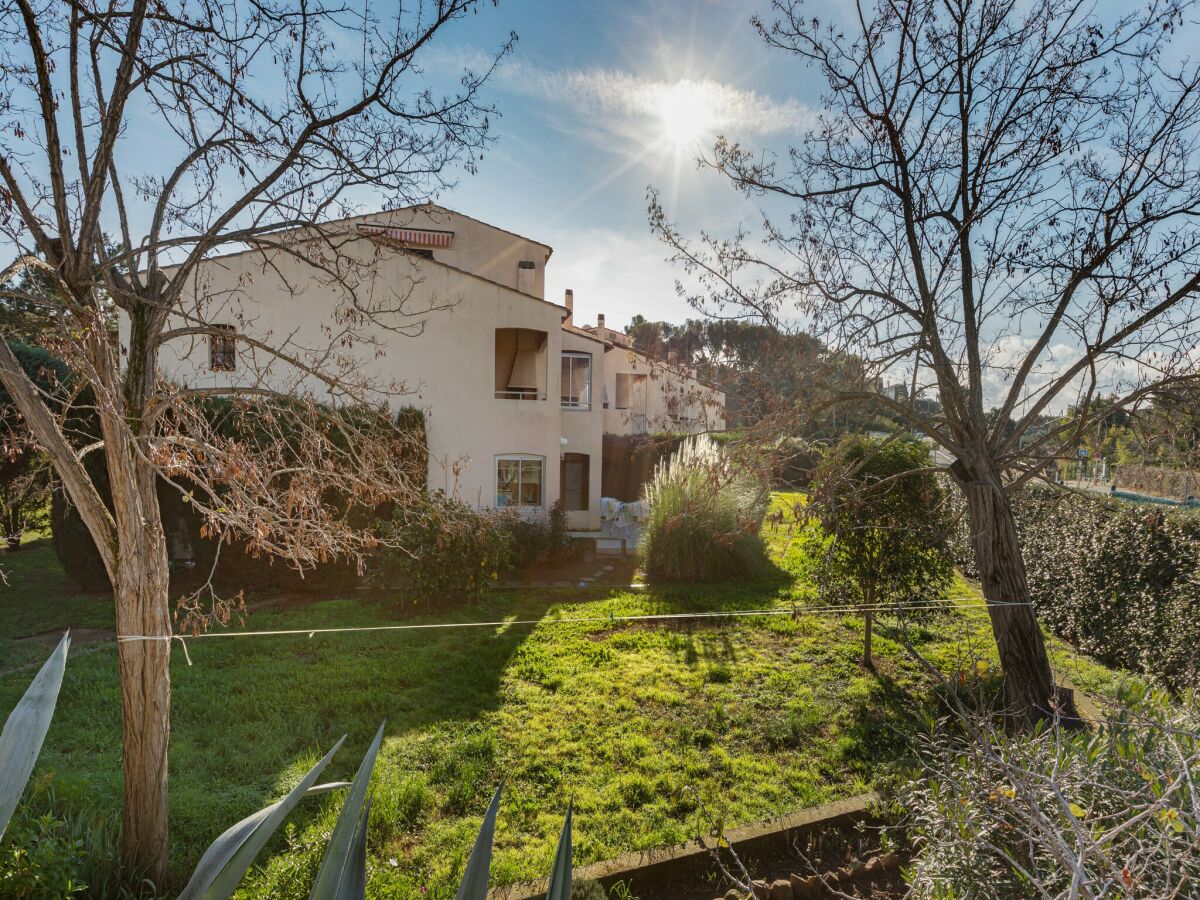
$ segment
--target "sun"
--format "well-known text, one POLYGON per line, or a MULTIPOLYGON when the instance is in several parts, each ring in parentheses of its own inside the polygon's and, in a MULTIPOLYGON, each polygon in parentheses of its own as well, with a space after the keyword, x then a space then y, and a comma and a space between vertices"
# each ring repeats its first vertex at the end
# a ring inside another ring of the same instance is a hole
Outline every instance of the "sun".
POLYGON ((655 108, 662 137, 678 151, 692 148, 711 133, 716 124, 716 97, 712 89, 704 84, 688 80, 681 80, 663 87, 657 94, 655 108))

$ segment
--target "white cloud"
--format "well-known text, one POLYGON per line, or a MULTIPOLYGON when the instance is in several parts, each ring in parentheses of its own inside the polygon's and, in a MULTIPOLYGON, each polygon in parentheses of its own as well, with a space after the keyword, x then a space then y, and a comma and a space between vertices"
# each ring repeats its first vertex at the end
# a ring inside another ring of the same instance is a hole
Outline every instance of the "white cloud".
POLYGON ((633 315, 640 313, 648 318, 680 321, 698 314, 675 294, 674 283, 680 272, 665 260, 665 247, 649 234, 634 234, 599 228, 567 229, 555 232, 554 253, 547 268, 546 298, 555 302, 562 302, 564 288, 573 289, 575 299, 575 320, 577 324, 593 324, 597 313, 604 313, 609 327, 624 328, 633 315))
POLYGON ((550 71, 518 61, 501 68, 498 78, 508 89, 567 106, 578 114, 601 115, 619 118, 630 116, 655 119, 680 95, 702 98, 707 124, 716 131, 765 136, 800 133, 812 125, 815 115, 808 107, 794 100, 779 101, 759 93, 707 79, 672 81, 649 79, 626 72, 602 69, 550 71))
MULTIPOLYGON (((604 125, 628 131, 632 120, 651 120, 659 119, 676 98, 702 98, 705 124, 713 131, 762 137, 802 133, 816 121, 813 109, 793 99, 778 100, 766 95, 709 78, 668 79, 647 77, 616 69, 546 69, 521 59, 506 59, 492 75, 493 82, 512 92, 544 100, 594 124, 604 125)), ((479 72, 489 67, 492 59, 477 48, 456 47, 433 54, 432 59, 450 69, 468 68, 479 72)))

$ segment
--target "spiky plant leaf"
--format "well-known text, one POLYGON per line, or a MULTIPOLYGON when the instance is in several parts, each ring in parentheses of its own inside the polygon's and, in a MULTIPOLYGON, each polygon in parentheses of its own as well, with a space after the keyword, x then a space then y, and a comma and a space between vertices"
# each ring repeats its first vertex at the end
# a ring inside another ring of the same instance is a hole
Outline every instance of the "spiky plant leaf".
POLYGON ((318 777, 345 741, 344 735, 335 745, 304 777, 289 794, 282 799, 236 824, 219 836, 205 852, 191 878, 180 895, 178 900, 227 900, 232 894, 259 852, 289 813, 304 796, 346 785, 339 783, 314 786, 318 777))
POLYGON ((0 837, 2 837, 32 772, 53 716, 63 677, 70 640, 69 630, 43 665, 18 703, 9 715, 0 736, 0 837))
POLYGON ((367 835, 371 803, 369 797, 364 805, 356 826, 349 854, 352 864, 348 866, 339 885, 336 900, 365 900, 367 856, 367 835))
POLYGON ((456 900, 486 900, 489 884, 491 862, 497 813, 503 787, 502 783, 497 789, 487 810, 465 870, 462 882, 456 894, 456 900))
POLYGON ((550 874, 548 887, 547 900, 570 900, 572 892, 572 808, 573 804, 569 804, 568 809, 560 837, 553 867, 550 874))
POLYGON ((386 720, 380 726, 361 763, 346 797, 332 835, 326 849, 318 875, 310 893, 310 900, 339 900, 342 883, 348 879, 365 878, 365 872, 361 874, 357 871, 358 862, 352 852, 355 836, 364 806, 373 768, 384 733, 386 720))

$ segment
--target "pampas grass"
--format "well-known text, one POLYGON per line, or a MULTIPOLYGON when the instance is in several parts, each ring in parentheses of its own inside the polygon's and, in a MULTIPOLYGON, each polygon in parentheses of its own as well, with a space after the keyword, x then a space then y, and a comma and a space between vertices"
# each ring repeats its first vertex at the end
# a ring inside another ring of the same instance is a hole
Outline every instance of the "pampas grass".
POLYGON ((751 472, 732 464, 709 437, 703 435, 687 439, 674 454, 659 463, 644 490, 644 499, 649 508, 649 518, 640 546, 647 575, 660 579, 684 581, 719 581, 761 576, 769 565, 760 532, 769 497, 769 487, 751 472))

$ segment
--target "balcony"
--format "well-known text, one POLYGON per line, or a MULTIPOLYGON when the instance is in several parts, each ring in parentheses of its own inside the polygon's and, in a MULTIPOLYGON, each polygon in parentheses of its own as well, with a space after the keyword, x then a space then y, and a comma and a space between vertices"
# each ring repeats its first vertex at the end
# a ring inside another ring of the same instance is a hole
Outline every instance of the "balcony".
POLYGON ((548 395, 547 382, 548 338, 547 332, 524 328, 497 328, 495 332, 495 374, 494 395, 495 399, 532 400, 546 400, 548 395))

